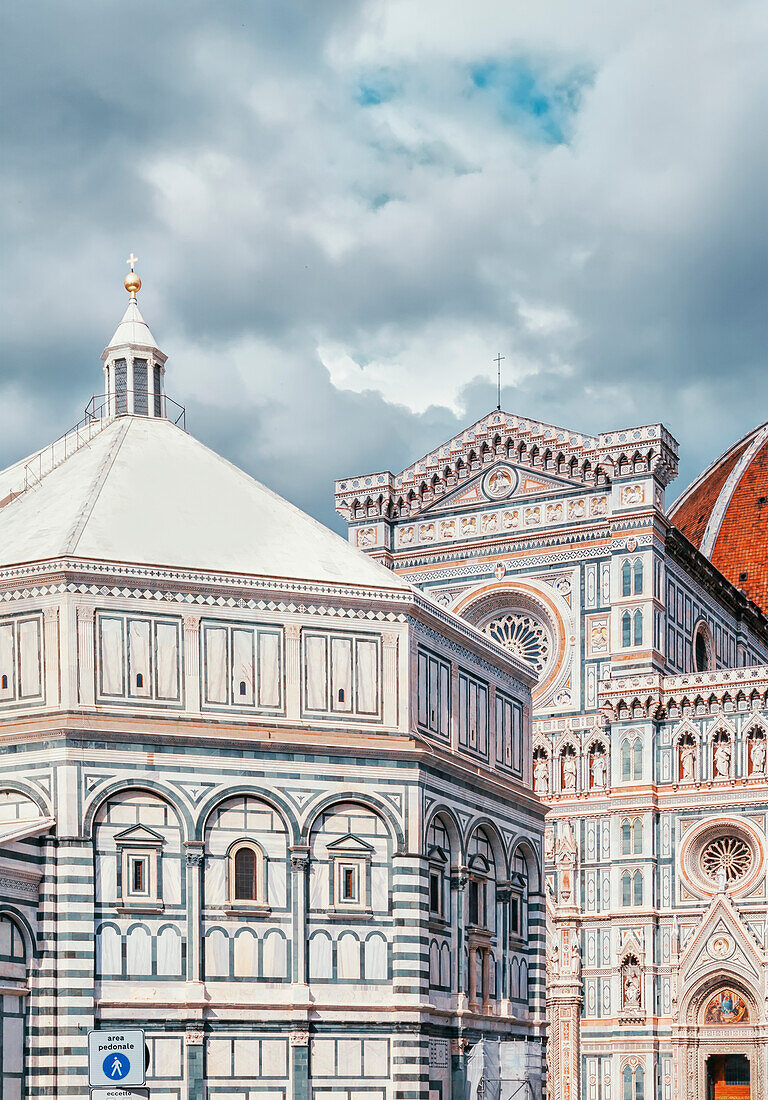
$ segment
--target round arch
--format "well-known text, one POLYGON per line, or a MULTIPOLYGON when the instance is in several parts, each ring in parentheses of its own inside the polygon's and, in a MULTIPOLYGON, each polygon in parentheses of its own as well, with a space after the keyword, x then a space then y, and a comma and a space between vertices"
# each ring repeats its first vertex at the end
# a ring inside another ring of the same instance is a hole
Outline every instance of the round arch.
POLYGON ((137 780, 121 780, 112 782, 98 792, 89 804, 84 816, 83 834, 86 839, 93 839, 93 827, 96 816, 104 802, 115 794, 133 791, 144 791, 168 803, 175 811, 182 827, 183 842, 194 838, 194 826, 192 818, 187 808, 178 795, 167 787, 154 781, 142 778, 137 780))
POLYGON ((289 846, 299 844, 301 832, 298 821, 290 807, 282 800, 275 796, 273 792, 246 784, 242 784, 223 790, 219 790, 208 796, 200 807, 194 832, 194 839, 203 841, 210 816, 218 806, 232 798, 243 796, 251 796, 270 806, 280 817, 285 827, 289 846))
POLYGON ((0 784, 0 794, 7 792, 19 794, 29 799, 41 812, 41 816, 46 817, 54 816, 53 806, 50 799, 38 788, 22 780, 3 778, 0 784))
POLYGON ((425 837, 436 818, 440 817, 446 826, 452 846, 455 846, 455 863, 460 864, 466 862, 466 854, 460 827, 458 821, 453 812, 448 806, 441 804, 431 807, 424 824, 423 832, 425 837))
POLYGON ((352 803, 361 805, 380 815, 387 822, 396 841, 397 847, 397 852, 404 852, 406 848, 403 830, 393 813, 391 808, 375 795, 353 791, 342 791, 327 794, 308 808, 301 830, 301 843, 308 844, 314 824, 320 814, 331 805, 338 803, 352 803))
POLYGON ((493 853, 499 881, 509 879, 509 866, 506 852, 497 826, 488 817, 482 817, 471 822, 467 829, 466 838, 466 851, 469 852, 470 845, 473 837, 477 831, 482 830, 489 839, 493 853))
POLYGON ((9 902, 3 902, 0 906, 0 918, 9 919, 16 927, 23 939, 28 961, 40 959, 41 952, 37 946, 37 939, 26 915, 18 908, 9 902))
POLYGON ((526 861, 529 872, 528 888, 530 893, 542 893, 542 883, 541 862, 534 846, 526 837, 515 839, 510 848, 509 866, 513 869, 515 856, 520 853, 526 861))
POLYGON ((551 632, 553 647, 551 665, 543 679, 533 688, 533 698, 539 701, 558 684, 567 662, 569 633, 566 633, 566 611, 559 607, 554 596, 537 587, 519 580, 496 582, 482 586, 469 592, 452 610, 480 629, 484 621, 490 618, 494 612, 518 607, 524 610, 531 610, 545 621, 551 632))

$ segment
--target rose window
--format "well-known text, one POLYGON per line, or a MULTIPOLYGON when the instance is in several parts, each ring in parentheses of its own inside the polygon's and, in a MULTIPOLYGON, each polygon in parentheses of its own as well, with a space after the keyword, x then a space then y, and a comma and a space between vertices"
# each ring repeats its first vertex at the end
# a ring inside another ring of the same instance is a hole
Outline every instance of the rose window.
POLYGON ((712 881, 717 881, 724 873, 727 884, 736 883, 747 874, 752 866, 753 858, 750 846, 741 837, 730 835, 720 835, 711 840, 703 847, 700 857, 700 865, 705 875, 712 881))
POLYGON ((494 619, 485 625, 484 630, 491 638, 515 656, 531 666, 537 672, 541 672, 550 656, 551 646, 547 631, 541 623, 531 615, 526 613, 509 613, 494 619))

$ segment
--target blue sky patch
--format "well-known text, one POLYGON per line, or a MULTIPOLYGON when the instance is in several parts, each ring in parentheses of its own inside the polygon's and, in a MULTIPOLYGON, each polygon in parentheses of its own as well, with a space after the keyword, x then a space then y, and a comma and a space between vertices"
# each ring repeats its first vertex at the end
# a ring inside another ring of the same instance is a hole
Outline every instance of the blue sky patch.
POLYGON ((573 71, 564 79, 555 79, 544 67, 538 68, 525 58, 504 61, 492 60, 475 65, 470 70, 473 92, 487 97, 500 117, 509 125, 521 130, 529 139, 549 144, 562 144, 568 142, 574 117, 578 110, 583 89, 590 83, 591 77, 586 71, 573 71))

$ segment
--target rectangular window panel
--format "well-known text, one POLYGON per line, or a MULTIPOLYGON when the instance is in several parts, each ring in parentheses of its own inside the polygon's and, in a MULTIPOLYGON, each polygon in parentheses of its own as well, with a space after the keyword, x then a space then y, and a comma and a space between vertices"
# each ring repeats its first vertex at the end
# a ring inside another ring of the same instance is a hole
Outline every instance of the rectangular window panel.
POLYGON ((352 709, 352 676, 353 642, 351 638, 331 638, 331 710, 349 714, 352 709))
POLYGON ((281 703, 280 662, 280 636, 277 632, 260 631, 258 637, 259 667, 258 688, 259 706, 277 708, 281 703))
POLYGON ((154 364, 153 370, 154 378, 154 414, 157 418, 163 415, 161 386, 162 384, 162 369, 159 364, 154 364))
POLYGON ((204 637, 206 701, 212 703, 228 703, 227 679, 227 629, 207 626, 204 630, 204 637))
POLYGON ((377 715, 379 711, 379 696, 378 643, 374 641, 358 640, 356 644, 357 668, 357 713, 365 715, 377 715))
POLYGON ((232 630, 232 697, 235 705, 252 705, 254 701, 255 643, 254 634, 252 630, 237 628, 232 630))
POLYGON ((137 415, 147 415, 148 411, 148 385, 147 360, 135 359, 133 365, 134 410, 137 415))
POLYGON ((125 359, 117 359, 114 364, 115 400, 115 411, 118 416, 127 412, 127 363, 125 359))
POLYGON ((124 657, 123 620, 114 618, 101 617, 99 621, 101 649, 101 690, 104 695, 124 695, 124 657))
POLYGON ((466 747, 468 743, 468 719, 467 702, 468 684, 465 676, 459 676, 459 744, 466 747))
POLYGON ((150 642, 150 621, 133 619, 128 621, 128 635, 129 671, 128 694, 132 696, 143 697, 149 697, 151 693, 150 642))
POLYGON ((324 711, 328 709, 327 702, 328 673, 327 666, 327 641, 324 636, 306 635, 304 640, 305 670, 305 703, 308 710, 324 711))
POLYGON ((445 739, 450 736, 449 720, 450 708, 450 675, 448 666, 442 663, 440 665, 440 719, 439 732, 445 739))
POLYGON ((179 633, 177 624, 160 622, 156 624, 156 691, 158 699, 173 701, 178 701, 180 697, 179 658, 179 633))
POLYGON ((10 624, 0 626, 0 699, 10 699, 14 697, 15 690, 14 627, 10 624))
POLYGON ((429 729, 433 732, 438 732, 439 726, 439 684, 438 665, 436 660, 430 658, 429 665, 429 711, 427 724, 429 729))
POLYGON ((23 620, 19 623, 19 632, 18 639, 20 663, 19 681, 20 685, 20 697, 25 698, 39 696, 41 692, 41 662, 40 639, 40 623, 38 618, 23 620))
POLYGON ((428 659, 423 653, 419 653, 418 658, 418 702, 417 723, 421 726, 427 726, 429 687, 428 675, 429 665, 428 659))

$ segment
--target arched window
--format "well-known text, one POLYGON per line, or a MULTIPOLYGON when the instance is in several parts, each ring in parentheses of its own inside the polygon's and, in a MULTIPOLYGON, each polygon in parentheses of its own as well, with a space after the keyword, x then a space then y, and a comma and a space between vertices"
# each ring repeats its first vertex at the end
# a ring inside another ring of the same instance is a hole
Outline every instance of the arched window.
POLYGON ((623 1091, 622 1100, 644 1100, 644 1073, 642 1065, 625 1065, 623 1073, 623 1091))
POLYGON ((234 904, 263 903, 264 899, 263 878, 263 854, 257 846, 247 841, 234 845, 230 853, 230 902, 234 904))
POLYGON ((627 738, 622 742, 621 751, 621 768, 623 781, 630 781, 632 778, 632 746, 627 738))
POLYGON ((635 595, 641 594, 643 590, 643 562, 638 558, 634 563, 633 572, 633 590, 635 595))
POLYGON ((632 642, 632 638, 631 634, 632 628, 632 623, 630 611, 625 611, 622 616, 622 647, 627 648, 631 646, 632 642))
POLYGON ((630 872, 625 870, 622 874, 621 879, 622 906, 630 906, 632 902, 632 882, 630 872))
POLYGON ((642 906, 643 902, 643 883, 642 874, 640 871, 636 871, 633 877, 633 905, 638 906, 642 906))
POLYGON ((632 570, 630 561, 628 559, 623 562, 621 575, 622 577, 622 596, 627 596, 631 595, 632 570))
POLYGON ((634 742, 632 755, 633 757, 633 779, 638 780, 642 779, 643 771, 643 744, 641 738, 638 737, 634 742))
POLYGON ((633 623, 634 629, 634 634, 633 645, 638 646, 643 644, 643 618, 642 611, 636 610, 634 613, 633 623))
POLYGON ((643 827, 641 822, 638 818, 631 820, 626 820, 622 823, 621 830, 621 841, 622 855, 638 854, 642 854, 643 827))

